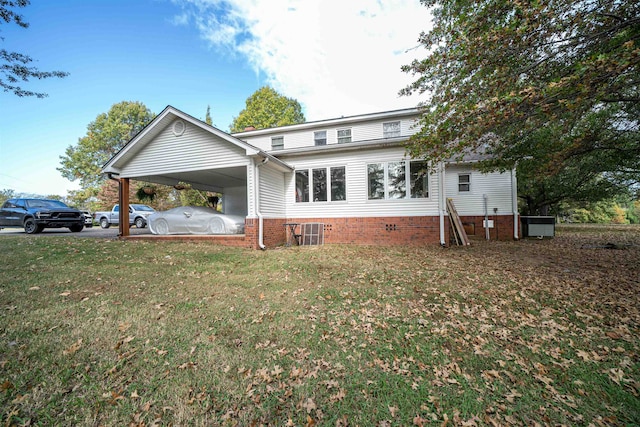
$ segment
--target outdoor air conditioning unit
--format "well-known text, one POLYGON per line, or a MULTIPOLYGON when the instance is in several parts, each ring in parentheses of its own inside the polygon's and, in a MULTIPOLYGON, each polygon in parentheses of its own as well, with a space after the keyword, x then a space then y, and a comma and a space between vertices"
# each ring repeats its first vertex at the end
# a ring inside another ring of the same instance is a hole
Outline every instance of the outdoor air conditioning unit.
POLYGON ((536 237, 540 238, 547 237, 554 237, 555 233, 555 216, 521 216, 522 233, 523 237, 536 237))

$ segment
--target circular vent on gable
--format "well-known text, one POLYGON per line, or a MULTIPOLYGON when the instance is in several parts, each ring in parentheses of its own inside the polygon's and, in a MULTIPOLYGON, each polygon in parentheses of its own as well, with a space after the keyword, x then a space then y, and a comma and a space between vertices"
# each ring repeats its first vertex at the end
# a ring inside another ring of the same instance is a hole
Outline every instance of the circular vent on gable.
POLYGON ((178 120, 174 122, 172 130, 175 137, 176 136, 180 136, 184 134, 186 127, 185 123, 181 120, 178 120))

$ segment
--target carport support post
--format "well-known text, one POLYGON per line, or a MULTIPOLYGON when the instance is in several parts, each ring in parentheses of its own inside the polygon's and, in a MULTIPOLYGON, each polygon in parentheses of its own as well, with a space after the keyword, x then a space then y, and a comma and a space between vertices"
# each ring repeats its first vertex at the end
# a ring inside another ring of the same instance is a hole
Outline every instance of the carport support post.
POLYGON ((129 194, 130 180, 127 178, 121 178, 119 184, 119 236, 126 237, 130 235, 129 230, 129 194))

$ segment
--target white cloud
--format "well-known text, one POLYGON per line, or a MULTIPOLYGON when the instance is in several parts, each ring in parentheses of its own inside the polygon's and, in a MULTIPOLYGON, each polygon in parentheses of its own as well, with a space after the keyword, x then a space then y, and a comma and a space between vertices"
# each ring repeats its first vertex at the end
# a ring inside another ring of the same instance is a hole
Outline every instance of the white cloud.
MULTIPOLYGON (((429 29, 430 17, 427 9, 416 0, 298 0, 175 0, 189 16, 203 38, 219 49, 232 51, 244 56, 257 73, 264 74, 268 83, 281 93, 302 103, 308 120, 313 120, 417 106, 418 97, 399 97, 397 92, 412 81, 411 76, 401 72, 400 67, 411 62, 421 51, 411 49, 417 46, 420 32, 429 29)), ((183 14, 174 21, 186 22, 183 14)))

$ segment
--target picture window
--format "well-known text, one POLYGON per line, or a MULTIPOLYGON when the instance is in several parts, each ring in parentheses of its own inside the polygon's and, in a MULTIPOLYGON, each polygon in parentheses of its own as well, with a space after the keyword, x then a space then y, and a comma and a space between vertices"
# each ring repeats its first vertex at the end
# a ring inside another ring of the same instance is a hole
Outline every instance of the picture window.
POLYGON ((339 167, 319 168, 297 170, 295 175, 296 183, 296 202, 317 202, 340 201, 346 200, 346 168, 343 166, 339 167))
POLYGON ((428 166, 426 161, 399 161, 397 162, 375 163, 367 165, 368 195, 368 200, 395 199, 420 198, 429 198, 428 171, 428 166), (407 188, 407 175, 409 178, 409 191, 407 188))

